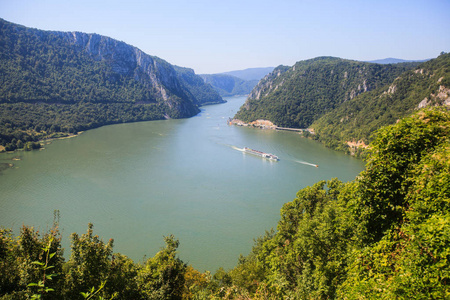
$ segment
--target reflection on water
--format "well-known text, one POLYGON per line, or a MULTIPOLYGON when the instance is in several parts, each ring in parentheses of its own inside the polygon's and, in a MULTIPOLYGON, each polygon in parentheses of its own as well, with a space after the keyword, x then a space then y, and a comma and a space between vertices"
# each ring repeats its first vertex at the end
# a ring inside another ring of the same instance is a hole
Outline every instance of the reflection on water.
MULTIPOLYGON (((52 224, 54 209, 60 210, 66 256, 70 255, 69 236, 72 232, 85 233, 88 222, 94 223, 94 231, 105 240, 115 238, 115 250, 140 261, 144 255, 153 256, 163 245, 163 235, 174 234, 180 241, 180 258, 201 270, 215 271, 220 266, 227 268, 235 265, 240 254, 247 254, 255 238, 277 224, 281 206, 294 198, 297 191, 320 180, 338 177, 342 180, 351 180, 363 169, 363 162, 343 154, 327 149, 313 141, 301 138, 294 132, 280 132, 227 125, 226 120, 234 115, 246 98, 229 98, 226 104, 204 107, 200 114, 190 119, 146 122, 108 126, 86 132, 75 138, 55 141, 43 151, 20 152, 21 160, 14 161, 15 168, 4 170, 0 176, 0 226, 15 228, 15 233, 23 223, 38 226, 43 231, 52 224), (246 147, 277 155, 281 161, 274 162, 240 151, 246 147)), ((1 163, 5 163, 18 153, 0 155, 1 163)))

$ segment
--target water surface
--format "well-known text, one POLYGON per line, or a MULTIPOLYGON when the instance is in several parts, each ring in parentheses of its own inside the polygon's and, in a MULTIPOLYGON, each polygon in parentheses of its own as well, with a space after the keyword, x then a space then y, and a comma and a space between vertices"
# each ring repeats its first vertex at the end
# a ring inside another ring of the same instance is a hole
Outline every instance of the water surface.
POLYGON ((344 181, 352 180, 363 169, 364 163, 352 157, 328 149, 313 141, 302 138, 296 133, 254 129, 227 125, 227 119, 233 116, 246 99, 242 97, 227 98, 229 103, 204 107, 199 115, 189 119, 145 122, 107 126, 86 132, 75 138, 55 141, 40 151, 0 154, 0 163, 14 163, 14 168, 0 172, 0 226, 13 228, 16 234, 22 224, 33 225, 44 231, 52 225, 54 210, 59 210, 66 257, 70 254, 69 237, 72 232, 85 233, 89 222, 94 223, 94 232, 106 241, 110 238, 115 238, 114 251, 124 254, 136 261, 142 261, 144 256, 152 256, 164 245, 163 236, 174 234, 180 241, 179 256, 185 261, 201 271, 208 270, 214 271, 219 267, 231 268, 236 264, 239 254, 248 254, 255 238, 276 225, 282 204, 293 200, 297 191, 320 180, 326 180, 336 177, 344 181), (281 161, 273 162, 238 151, 245 146, 277 155, 281 161), (13 156, 21 159, 12 161, 13 156))

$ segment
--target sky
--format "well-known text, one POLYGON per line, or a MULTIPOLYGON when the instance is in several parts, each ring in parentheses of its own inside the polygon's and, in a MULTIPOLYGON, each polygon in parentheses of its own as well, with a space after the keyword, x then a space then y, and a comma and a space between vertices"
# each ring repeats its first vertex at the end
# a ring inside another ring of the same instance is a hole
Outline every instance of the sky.
POLYGON ((393 57, 410 60, 424 59, 437 57, 442 51, 450 53, 450 0, 268 0, 141 0, 77 0, 73 1, 57 0, 0 0, 0 17, 7 21, 43 30, 76 31, 105 35, 137 47, 148 54, 157 56, 173 64, 194 69, 197 74, 210 74, 256 67, 275 67, 279 65, 292 66, 295 62, 320 56, 331 56, 364 61, 393 57))

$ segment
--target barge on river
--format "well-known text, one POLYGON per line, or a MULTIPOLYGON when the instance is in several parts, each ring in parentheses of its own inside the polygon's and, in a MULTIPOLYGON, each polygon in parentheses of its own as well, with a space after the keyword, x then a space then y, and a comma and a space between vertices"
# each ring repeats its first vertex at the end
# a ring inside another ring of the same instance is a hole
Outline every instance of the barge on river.
POLYGON ((268 153, 263 152, 256 150, 245 147, 244 146, 244 151, 245 153, 249 153, 254 155, 259 156, 266 159, 274 161, 279 161, 279 158, 275 155, 268 153))

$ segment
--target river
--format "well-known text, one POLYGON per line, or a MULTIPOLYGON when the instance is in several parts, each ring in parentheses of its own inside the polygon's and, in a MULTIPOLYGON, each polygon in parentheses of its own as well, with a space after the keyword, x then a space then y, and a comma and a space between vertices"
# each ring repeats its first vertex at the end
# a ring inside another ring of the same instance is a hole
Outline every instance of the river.
POLYGON ((209 270, 213 272, 220 267, 228 269, 236 265, 239 254, 247 255, 253 244, 253 239, 276 227, 282 205, 294 199, 297 191, 320 180, 326 180, 336 177, 343 181, 353 180, 365 165, 362 161, 341 153, 327 149, 317 142, 302 138, 297 133, 229 126, 225 121, 233 116, 245 101, 245 97, 233 97, 225 104, 205 106, 199 115, 189 119, 144 122, 106 126, 85 132, 75 138, 52 141, 44 150, 0 154, 0 162, 14 163, 14 167, 0 172, 0 226, 14 229, 17 235, 22 224, 34 226, 43 231, 52 226, 54 210, 60 210, 60 226, 66 258, 70 256, 70 236, 72 232, 85 233, 89 222, 94 223, 94 234, 98 234, 104 241, 114 238, 114 251, 124 254, 136 261, 142 261, 144 256, 151 257, 164 245, 163 236, 172 234, 180 240, 179 255, 182 260, 200 271, 209 270), (240 151, 244 146, 278 155, 280 161, 274 162, 240 151))

